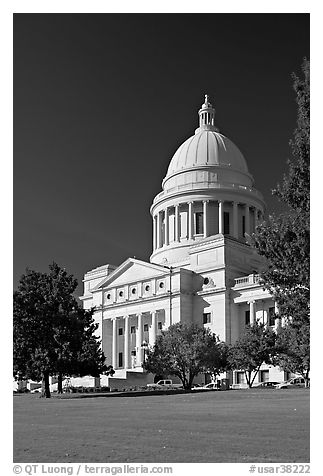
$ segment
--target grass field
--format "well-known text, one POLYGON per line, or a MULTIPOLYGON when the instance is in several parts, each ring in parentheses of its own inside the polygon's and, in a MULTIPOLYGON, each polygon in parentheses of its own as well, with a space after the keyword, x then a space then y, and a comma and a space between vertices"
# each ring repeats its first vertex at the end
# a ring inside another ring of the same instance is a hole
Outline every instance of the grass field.
POLYGON ((59 463, 79 462, 108 463, 123 462, 184 463, 195 462, 199 463, 272 462, 309 462, 309 390, 252 390, 129 397, 117 398, 63 399, 56 398, 42 399, 35 395, 14 395, 14 462, 40 462, 59 463))

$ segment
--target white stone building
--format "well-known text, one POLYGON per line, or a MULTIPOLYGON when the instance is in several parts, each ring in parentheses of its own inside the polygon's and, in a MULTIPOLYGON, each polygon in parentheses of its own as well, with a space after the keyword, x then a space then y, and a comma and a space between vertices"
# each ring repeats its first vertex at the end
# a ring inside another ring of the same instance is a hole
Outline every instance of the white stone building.
MULTIPOLYGON (((101 381, 116 388, 134 385, 143 385, 154 377, 145 373, 142 368, 146 344, 153 345, 157 335, 171 324, 178 322, 193 322, 209 328, 227 343, 234 343, 248 323, 257 319, 273 327, 279 325, 275 319, 275 304, 268 292, 259 285, 257 271, 262 260, 246 242, 246 235, 253 232, 257 223, 264 216, 265 206, 262 194, 254 188, 254 181, 241 152, 229 139, 221 134, 215 124, 215 111, 206 95, 205 100, 199 112, 199 126, 192 137, 188 138, 177 150, 170 162, 166 176, 162 183, 162 191, 156 195, 150 210, 153 222, 152 252, 149 263, 133 258, 128 259, 118 267, 108 264, 87 272, 84 278, 84 293, 81 298, 85 309, 96 306, 95 319, 99 324, 99 332, 107 362, 116 369, 115 378, 101 381)), ((282 380, 287 376, 276 368, 263 366, 256 380, 282 380)), ((244 373, 236 371, 230 376, 233 384, 244 382, 244 373)))

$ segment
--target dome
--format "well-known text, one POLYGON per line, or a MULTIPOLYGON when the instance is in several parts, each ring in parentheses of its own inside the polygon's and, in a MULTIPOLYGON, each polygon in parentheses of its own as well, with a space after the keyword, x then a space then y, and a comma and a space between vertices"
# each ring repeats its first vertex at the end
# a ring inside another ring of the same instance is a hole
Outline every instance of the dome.
POLYGON ((246 160, 236 145, 229 139, 221 133, 215 125, 215 111, 206 94, 205 101, 198 112, 199 116, 199 126, 196 130, 194 135, 188 138, 177 150, 172 158, 162 185, 165 191, 175 190, 176 188, 217 187, 235 186, 252 187, 253 183, 253 179, 251 175, 248 171, 246 160))
POLYGON ((218 166, 231 167, 231 168, 244 173, 248 173, 247 164, 241 152, 233 142, 223 135, 215 131, 202 129, 198 129, 195 135, 186 140, 176 151, 169 165, 166 177, 175 173, 183 171, 183 169, 189 169, 193 167, 218 166))

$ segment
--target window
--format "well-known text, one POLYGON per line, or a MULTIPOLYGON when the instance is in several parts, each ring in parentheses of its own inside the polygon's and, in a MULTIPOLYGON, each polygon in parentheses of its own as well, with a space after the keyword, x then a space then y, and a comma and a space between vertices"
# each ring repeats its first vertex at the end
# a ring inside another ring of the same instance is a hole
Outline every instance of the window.
POLYGON ((131 292, 133 295, 136 294, 136 288, 132 288, 131 292))
POLYGON ((209 278, 207 277, 205 278, 204 279, 203 284, 206 285, 210 284, 209 283, 209 278))
POLYGON ((275 313, 275 309, 274 307, 270 307, 268 311, 268 325, 270 326, 274 326, 275 324, 275 317, 276 319, 275 313))
POLYGON ((111 299, 111 295, 109 292, 106 296, 106 299, 109 300, 111 299))
POLYGON ((211 313, 203 313, 203 324, 211 323, 211 313))
POLYGON ((118 355, 118 365, 119 367, 123 367, 123 354, 121 351, 118 355))
POLYGON ((196 212, 195 215, 195 234, 203 234, 203 212, 196 212))
POLYGON ((224 234, 229 234, 230 232, 230 216, 229 212, 224 212, 223 215, 223 226, 224 234))
POLYGON ((131 334, 135 334, 136 332, 136 327, 135 326, 131 326, 130 328, 130 332, 131 334))
POLYGON ((242 234, 244 238, 245 233, 246 229, 245 231, 245 216, 242 216, 242 234))
POLYGON ((149 330, 149 325, 148 324, 144 324, 144 332, 148 332, 149 330))
POLYGON ((158 322, 158 326, 157 324, 158 330, 162 330, 162 322, 158 322))
POLYGON ((119 328, 118 331, 118 335, 122 336, 123 334, 123 328, 119 328))
POLYGON ((260 371, 260 382, 268 382, 269 380, 269 370, 264 370, 260 371))
POLYGON ((248 311, 245 311, 245 325, 250 325, 250 310, 246 310, 248 311))
POLYGON ((236 380, 236 384, 241 384, 245 383, 245 376, 244 372, 240 371, 239 371, 235 373, 236 380))
POLYGON ((150 286, 148 285, 145 286, 145 290, 147 293, 150 289, 150 286))
POLYGON ((124 294, 123 291, 119 291, 119 297, 123 297, 124 294))
POLYGON ((162 282, 159 283, 159 288, 162 289, 164 288, 164 283, 162 282))

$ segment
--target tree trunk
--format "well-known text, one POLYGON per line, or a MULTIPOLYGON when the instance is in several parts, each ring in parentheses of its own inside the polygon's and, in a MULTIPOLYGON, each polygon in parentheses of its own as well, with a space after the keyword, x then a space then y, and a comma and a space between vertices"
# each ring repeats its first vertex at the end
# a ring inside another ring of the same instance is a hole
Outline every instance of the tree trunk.
POLYGON ((42 397, 50 398, 51 396, 50 392, 49 379, 49 373, 48 371, 44 371, 43 373, 42 384, 42 397))
POLYGON ((307 370, 305 376, 304 375, 305 383, 305 388, 309 388, 309 370, 307 370))
POLYGON ((247 382, 249 388, 251 388, 252 385, 251 380, 251 371, 245 371, 245 374, 247 382))
POLYGON ((59 372, 58 375, 58 387, 57 385, 58 394, 62 394, 63 392, 62 381, 63 379, 62 372, 59 372))

